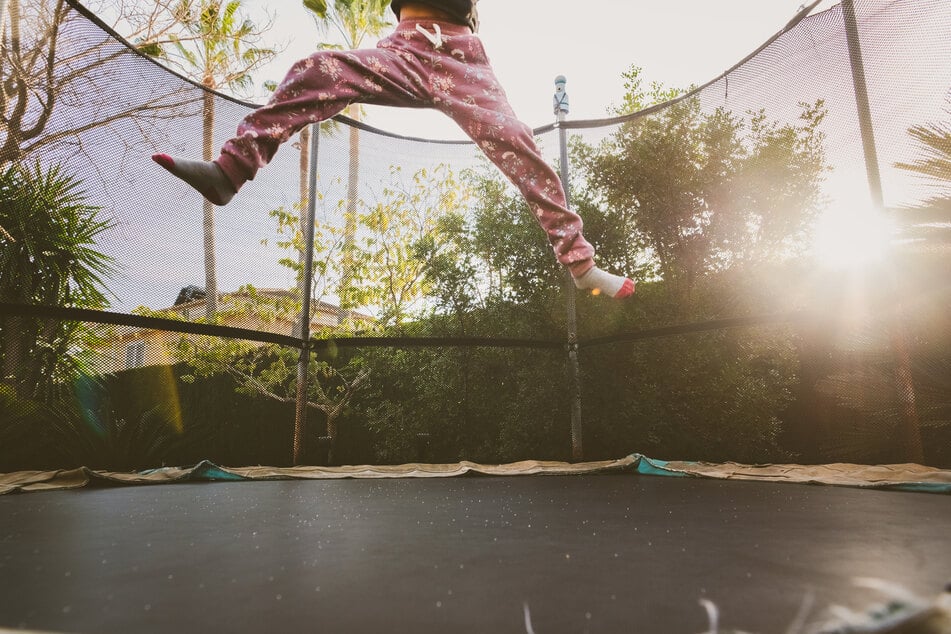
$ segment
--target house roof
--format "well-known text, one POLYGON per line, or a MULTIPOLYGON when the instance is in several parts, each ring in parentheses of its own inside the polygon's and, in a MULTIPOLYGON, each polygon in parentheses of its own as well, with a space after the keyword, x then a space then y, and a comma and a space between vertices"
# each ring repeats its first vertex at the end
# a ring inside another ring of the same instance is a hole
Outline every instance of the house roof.
MULTIPOLYGON (((334 304, 322 301, 312 303, 312 310, 340 317, 345 315, 363 321, 374 321, 375 317, 354 311, 347 311, 334 304)), ((268 288, 257 288, 253 291, 256 295, 276 299, 294 298, 294 293, 286 289, 268 288)), ((188 302, 182 303, 172 307, 161 309, 161 311, 172 311, 179 312, 193 308, 204 307, 205 299, 198 299, 188 302)), ((235 292, 219 293, 219 298, 234 297, 250 297, 250 292, 240 290, 235 292)))

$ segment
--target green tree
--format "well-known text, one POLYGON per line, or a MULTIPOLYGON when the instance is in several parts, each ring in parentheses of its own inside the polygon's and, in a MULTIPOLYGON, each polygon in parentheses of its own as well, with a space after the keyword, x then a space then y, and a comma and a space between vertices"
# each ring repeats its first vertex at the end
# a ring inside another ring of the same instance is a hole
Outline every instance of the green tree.
MULTIPOLYGON (((311 11, 322 34, 335 33, 334 42, 324 41, 319 43, 319 48, 325 50, 355 50, 361 48, 367 38, 379 36, 390 24, 385 17, 391 0, 303 0, 303 5, 311 11)), ((348 281, 353 274, 353 255, 357 226, 357 208, 359 197, 359 181, 360 153, 359 148, 360 132, 357 127, 350 126, 350 142, 346 220, 342 250, 343 274, 338 294, 343 308, 354 308, 353 300, 349 295, 349 289, 353 288, 348 281)), ((354 104, 347 109, 348 116, 355 121, 361 120, 360 105, 354 104)))
POLYGON ((657 81, 652 81, 649 90, 643 87, 642 67, 632 66, 622 73, 622 84, 624 91, 621 104, 610 108, 614 115, 624 115, 636 113, 648 107, 673 100, 689 91, 683 89, 668 87, 657 81))
MULTIPOLYGON (((801 105, 803 111, 797 124, 781 124, 769 121, 764 111, 753 112, 742 118, 722 108, 709 112, 702 111, 698 97, 684 96, 654 113, 623 122, 617 133, 594 148, 576 143, 574 154, 585 170, 588 199, 602 201, 610 224, 623 229, 618 235, 632 250, 646 254, 673 297, 687 299, 702 275, 724 270, 733 266, 787 258, 801 253, 808 246, 807 231, 821 207, 820 183, 826 169, 820 127, 826 110, 821 102, 801 105)), ((631 103, 646 103, 646 95, 636 93, 627 97, 631 103)))
MULTIPOLYGON (((485 462, 504 462, 527 459, 565 460, 569 458, 569 406, 566 392, 563 388, 564 360, 561 351, 544 351, 483 348, 374 348, 363 353, 363 361, 375 378, 355 399, 349 416, 366 427, 374 440, 375 460, 388 463, 418 460, 417 436, 425 433, 431 440, 430 459, 439 462, 451 462, 464 459, 485 462)), ((500 314, 483 312, 478 315, 487 319, 506 317, 516 319, 518 313, 500 314)), ((427 325, 438 333, 438 318, 432 318, 427 325)))
MULTIPOLYGON (((363 306, 372 307, 380 314, 375 326, 400 325, 427 294, 427 273, 433 262, 444 257, 453 228, 461 222, 460 210, 467 202, 465 189, 443 165, 430 170, 422 169, 407 180, 397 167, 392 170, 390 180, 379 193, 379 199, 359 215, 367 230, 354 247, 354 273, 346 283, 360 285, 351 295, 363 306)), ((196 376, 227 374, 235 380, 242 391, 283 403, 294 403, 297 391, 297 352, 274 346, 256 347, 249 343, 208 338, 182 337, 175 351, 177 358, 192 367, 196 376)), ((307 406, 323 415, 332 449, 338 435, 338 422, 352 400, 367 384, 371 375, 359 357, 345 357, 333 355, 310 358, 307 406)), ((310 291, 316 303, 324 300, 335 286, 339 268, 332 265, 341 246, 343 229, 329 222, 318 222, 315 228, 315 270, 310 291)), ((304 272, 299 255, 305 246, 296 209, 279 208, 270 214, 277 222, 278 246, 288 253, 279 263, 294 271, 300 281, 304 272)), ((266 321, 280 315, 299 315, 301 308, 299 297, 275 306, 247 287, 247 302, 231 304, 227 309, 243 316, 254 315, 266 321)), ((365 321, 346 320, 315 335, 326 340, 367 326, 365 321)), ((323 197, 316 202, 323 208, 323 197)))
MULTIPOLYGON (((252 73, 276 56, 276 49, 257 46, 263 33, 271 24, 260 28, 240 13, 242 6, 242 0, 181 0, 175 9, 175 17, 181 26, 181 32, 170 34, 167 45, 160 42, 150 42, 143 50, 179 69, 187 75, 195 78, 206 90, 202 96, 202 158, 208 162, 214 158, 215 90, 246 90, 252 86, 252 73)), ((217 283, 215 249, 214 206, 205 199, 203 203, 203 228, 206 283, 206 317, 211 320, 217 309, 217 283)))
MULTIPOLYGON (((297 367, 299 351, 274 345, 256 346, 247 342, 218 340, 207 337, 182 337, 178 341, 175 353, 177 358, 193 368, 192 373, 183 377, 186 382, 219 374, 226 374, 236 382, 239 392, 293 406, 297 400, 297 367)), ((340 363, 336 362, 332 355, 321 359, 311 354, 307 375, 313 379, 308 384, 306 405, 309 409, 323 414, 330 445, 328 459, 332 464, 335 459, 333 451, 339 432, 338 423, 350 402, 368 380, 370 373, 358 360, 351 359, 340 363)))
MULTIPOLYGON (((389 178, 378 192, 372 193, 369 201, 361 200, 355 218, 367 229, 352 243, 350 262, 344 266, 340 257, 348 230, 333 221, 337 211, 350 205, 349 199, 340 200, 334 209, 318 191, 314 245, 315 260, 310 293, 315 302, 331 300, 334 292, 342 289, 350 298, 351 306, 373 310, 379 327, 398 324, 413 313, 413 308, 425 300, 431 289, 430 273, 458 245, 454 240, 463 221, 463 211, 470 205, 471 191, 445 164, 429 169, 424 168, 407 177, 399 167, 391 167, 389 178)), ((270 212, 277 223, 278 246, 288 253, 278 261, 294 272, 299 284, 305 275, 301 255, 305 248, 299 209, 282 207, 270 212)))
POLYGON ((488 169, 470 173, 469 178, 474 194, 475 205, 471 235, 471 251, 480 261, 478 268, 482 269, 486 296, 493 301, 507 301, 524 302, 558 292, 562 280, 560 268, 551 256, 551 250, 543 233, 538 231, 537 221, 522 197, 506 182, 500 179, 495 171, 488 169))
MULTIPOLYGON (((44 170, 38 162, 31 165, 10 165, 0 173, 0 188, 5 202, 0 208, 0 224, 7 228, 10 237, 0 237, 0 301, 19 304, 100 309, 109 306, 104 280, 114 272, 112 259, 95 250, 96 238, 113 226, 100 217, 100 208, 87 205, 79 181, 57 166, 44 170)), ((93 336, 83 324, 66 321, 7 316, 0 318, 0 354, 2 358, 2 381, 23 398, 48 398, 54 386, 83 369, 82 344, 93 336)))
POLYGON ((389 181, 364 213, 359 214, 359 220, 366 229, 361 239, 356 242, 352 262, 353 271, 350 278, 342 271, 342 281, 350 287, 349 295, 358 306, 377 307, 380 326, 399 325, 416 312, 430 292, 427 272, 453 248, 452 238, 462 221, 463 212, 470 200, 470 192, 443 163, 431 169, 422 168, 407 180, 399 167, 391 168, 389 181))
MULTIPOLYGON (((189 369, 181 378, 187 383, 225 375, 235 382, 238 393, 264 398, 277 403, 294 406, 297 399, 297 371, 299 351, 275 345, 261 345, 248 341, 189 335, 177 338, 170 346, 171 355, 189 369)), ((309 378, 306 405, 309 409, 323 414, 332 449, 338 434, 338 421, 351 400, 370 376, 357 359, 338 360, 335 350, 331 350, 322 357, 310 356, 308 370, 309 378)), ((224 296, 227 300, 215 315, 215 320, 252 319, 265 324, 280 319, 293 319, 300 311, 300 302, 292 296, 273 298, 258 293, 253 286, 245 286, 233 295, 224 296)), ((139 308, 136 312, 144 315, 182 320, 181 314, 139 308)), ((345 323, 335 328, 329 328, 316 336, 329 337, 343 333, 349 324, 345 323)), ((287 266, 296 266, 296 259, 287 258, 287 266)))

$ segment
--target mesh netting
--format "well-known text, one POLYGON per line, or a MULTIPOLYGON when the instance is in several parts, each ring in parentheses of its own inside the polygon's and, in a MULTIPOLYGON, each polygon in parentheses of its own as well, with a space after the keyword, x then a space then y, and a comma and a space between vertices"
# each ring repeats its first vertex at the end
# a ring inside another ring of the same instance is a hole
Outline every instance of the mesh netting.
POLYGON ((597 121, 569 122, 536 130, 539 147, 554 165, 567 141, 570 195, 603 267, 637 276, 639 289, 631 302, 571 294, 542 233, 517 193, 471 143, 401 137, 337 116, 284 148, 206 227, 201 199, 147 159, 155 151, 197 157, 211 103, 216 147, 255 106, 207 92, 136 51, 79 5, 48 0, 22 0, 8 17, 0 73, 6 86, 0 127, 2 280, 0 284, 0 471, 83 466, 125 470, 210 460, 223 464, 354 463, 422 461, 613 458, 636 452, 681 460, 906 462, 951 466, 951 350, 948 291, 951 176, 926 160, 950 156, 951 5, 941 0, 855 2, 855 29, 842 5, 794 22, 723 76, 679 98, 649 108, 650 95, 634 95, 639 112, 597 121), (301 318, 308 178, 317 179, 309 325, 301 318), (891 223, 889 250, 879 258, 873 240, 879 216, 891 223), (856 82, 865 80, 869 103, 856 98, 856 82))

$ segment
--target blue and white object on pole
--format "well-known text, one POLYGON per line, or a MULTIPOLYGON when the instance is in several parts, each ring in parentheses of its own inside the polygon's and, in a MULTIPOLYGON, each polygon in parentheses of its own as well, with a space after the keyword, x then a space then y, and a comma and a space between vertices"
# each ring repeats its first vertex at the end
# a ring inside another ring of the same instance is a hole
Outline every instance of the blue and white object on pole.
POLYGON ((566 79, 564 75, 558 75, 555 79, 555 86, 556 90, 553 99, 554 114, 558 116, 559 120, 563 119, 569 112, 569 100, 568 95, 565 89, 566 79))

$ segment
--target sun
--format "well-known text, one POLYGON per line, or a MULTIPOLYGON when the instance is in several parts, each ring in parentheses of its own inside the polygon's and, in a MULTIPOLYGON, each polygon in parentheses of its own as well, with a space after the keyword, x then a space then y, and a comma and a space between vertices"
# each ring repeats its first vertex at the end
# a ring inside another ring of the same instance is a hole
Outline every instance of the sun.
POLYGON ((887 256, 894 237, 894 226, 884 214, 867 207, 831 207, 822 214, 816 223, 813 238, 813 253, 818 265, 835 270, 859 270, 882 262, 887 256))

